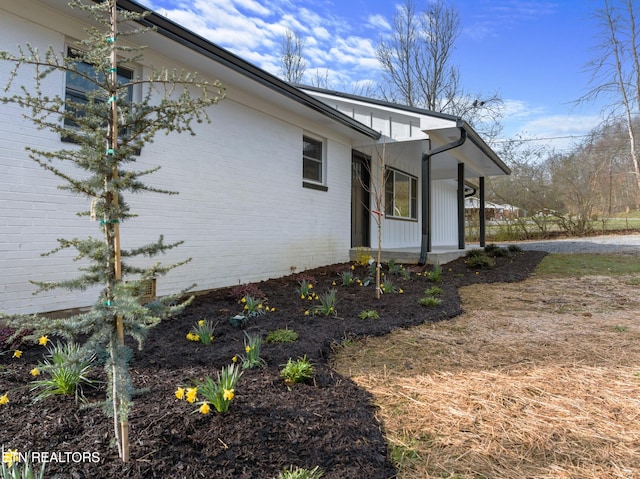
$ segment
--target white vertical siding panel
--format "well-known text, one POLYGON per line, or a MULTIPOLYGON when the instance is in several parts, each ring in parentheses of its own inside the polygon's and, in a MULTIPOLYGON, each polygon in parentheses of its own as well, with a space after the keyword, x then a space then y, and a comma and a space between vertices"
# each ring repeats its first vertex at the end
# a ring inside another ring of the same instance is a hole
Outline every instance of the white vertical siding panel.
POLYGON ((432 208, 432 246, 448 246, 457 245, 457 181, 453 180, 440 180, 432 182, 431 194, 432 208))

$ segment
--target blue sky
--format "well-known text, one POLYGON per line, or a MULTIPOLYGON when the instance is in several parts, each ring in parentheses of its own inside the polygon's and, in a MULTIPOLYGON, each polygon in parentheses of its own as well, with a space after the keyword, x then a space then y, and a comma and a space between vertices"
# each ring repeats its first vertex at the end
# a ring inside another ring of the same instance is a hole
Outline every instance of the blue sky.
MULTIPOLYGON (((601 3, 593 0, 449 0, 459 11, 462 31, 457 42, 454 61, 460 69, 462 86, 471 93, 499 93, 505 101, 504 138, 512 138, 517 134, 539 138, 573 137, 585 134, 599 123, 599 105, 576 106, 573 102, 586 92, 589 76, 585 66, 593 53, 597 32, 592 12, 601 3)), ((389 32, 395 10, 399 2, 387 0, 140 0, 143 4, 166 15, 174 21, 274 74, 279 74, 279 54, 285 30, 294 30, 304 38, 308 77, 318 71, 323 78, 326 74, 332 89, 354 92, 357 83, 375 80, 379 70, 374 50, 381 36, 389 32)), ((570 147, 575 140, 571 138, 543 140, 561 151, 570 147)), ((415 0, 418 6, 426 5, 427 0, 415 0)))

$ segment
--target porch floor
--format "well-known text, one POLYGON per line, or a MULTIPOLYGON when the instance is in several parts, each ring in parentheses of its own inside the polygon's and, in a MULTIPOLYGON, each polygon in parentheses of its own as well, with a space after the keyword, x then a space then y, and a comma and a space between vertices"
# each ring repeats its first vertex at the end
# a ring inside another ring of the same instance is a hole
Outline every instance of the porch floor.
MULTIPOLYGON (((427 253, 427 264, 445 264, 458 258, 465 255, 468 251, 480 248, 479 244, 475 243, 468 243, 465 249, 458 249, 457 246, 439 246, 433 247, 431 251, 427 253)), ((397 263, 406 264, 418 264, 420 256, 420 247, 408 247, 404 248, 383 248, 381 254, 383 264, 392 259, 397 263)), ((350 258, 352 261, 356 260, 361 249, 353 247, 350 251, 350 258)), ((367 248, 369 255, 374 256, 376 253, 376 248, 367 248)))

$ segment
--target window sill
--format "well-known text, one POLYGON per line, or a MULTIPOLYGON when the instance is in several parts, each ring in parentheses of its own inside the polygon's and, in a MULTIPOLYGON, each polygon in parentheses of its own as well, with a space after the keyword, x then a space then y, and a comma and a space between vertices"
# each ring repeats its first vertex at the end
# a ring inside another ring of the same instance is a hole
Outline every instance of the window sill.
POLYGON ((321 191, 328 191, 328 187, 324 185, 303 181, 302 186, 304 187, 302 188, 307 188, 316 190, 321 191))
POLYGON ((405 221, 417 223, 419 219, 415 218, 411 218, 401 217, 395 216, 385 215, 385 218, 389 220, 392 220, 405 221))

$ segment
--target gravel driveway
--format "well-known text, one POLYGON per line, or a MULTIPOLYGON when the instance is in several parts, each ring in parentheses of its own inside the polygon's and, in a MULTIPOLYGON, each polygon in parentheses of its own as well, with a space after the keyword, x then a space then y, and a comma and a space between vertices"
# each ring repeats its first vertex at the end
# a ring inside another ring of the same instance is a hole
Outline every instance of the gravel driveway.
POLYGON ((513 243, 518 245, 525 250, 540 250, 552 253, 620 253, 640 255, 640 234, 630 234, 626 235, 608 235, 589 237, 563 239, 543 241, 525 241, 513 243))

